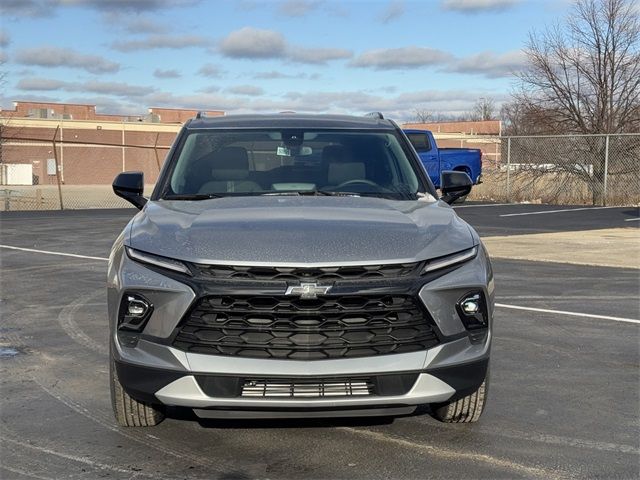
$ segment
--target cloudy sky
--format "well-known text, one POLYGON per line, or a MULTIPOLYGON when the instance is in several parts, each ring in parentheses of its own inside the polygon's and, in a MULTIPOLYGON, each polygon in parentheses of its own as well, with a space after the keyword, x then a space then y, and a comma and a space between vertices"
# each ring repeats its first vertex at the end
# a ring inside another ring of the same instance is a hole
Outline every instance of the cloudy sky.
POLYGON ((341 0, 1 0, 0 71, 4 76, 1 105, 9 109, 15 100, 36 100, 96 104, 100 113, 144 114, 149 106, 224 110, 230 113, 280 111, 358 113, 379 110, 400 120, 410 120, 416 109, 453 114, 467 111, 479 97, 492 97, 498 104, 509 96, 514 72, 523 64, 521 49, 530 30, 543 28, 566 14, 569 7, 567 0, 341 0))

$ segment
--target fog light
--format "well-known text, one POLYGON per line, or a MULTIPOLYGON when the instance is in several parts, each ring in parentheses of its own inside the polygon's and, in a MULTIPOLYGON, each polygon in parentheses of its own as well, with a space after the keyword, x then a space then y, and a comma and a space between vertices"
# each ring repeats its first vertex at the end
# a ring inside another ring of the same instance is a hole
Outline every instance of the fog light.
POLYGON ((118 329, 135 332, 141 332, 144 328, 153 310, 153 305, 145 298, 141 295, 136 293, 127 293, 122 298, 119 314, 118 323, 118 329))
POLYGON ((486 329, 488 325, 488 316, 485 297, 481 291, 473 291, 466 294, 457 302, 456 307, 459 316, 467 330, 486 329))
POLYGON ((149 309, 149 306, 144 300, 129 296, 127 298, 127 309, 128 315, 135 317, 143 317, 149 309))
POLYGON ((469 298, 464 299, 462 303, 461 302, 461 307, 464 313, 468 315, 472 315, 478 313, 480 310, 480 296, 477 294, 469 298))

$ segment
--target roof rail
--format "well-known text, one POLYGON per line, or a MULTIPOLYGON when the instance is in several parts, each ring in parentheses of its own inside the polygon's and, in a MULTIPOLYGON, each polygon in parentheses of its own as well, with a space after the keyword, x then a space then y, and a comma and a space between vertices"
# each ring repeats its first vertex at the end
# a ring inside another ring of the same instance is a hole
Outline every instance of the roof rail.
POLYGON ((205 111, 198 111, 196 115, 196 119, 200 119, 208 117, 205 111))
POLYGON ((372 112, 365 114, 365 116, 370 117, 372 117, 378 119, 384 119, 384 117, 382 113, 380 112, 372 112))

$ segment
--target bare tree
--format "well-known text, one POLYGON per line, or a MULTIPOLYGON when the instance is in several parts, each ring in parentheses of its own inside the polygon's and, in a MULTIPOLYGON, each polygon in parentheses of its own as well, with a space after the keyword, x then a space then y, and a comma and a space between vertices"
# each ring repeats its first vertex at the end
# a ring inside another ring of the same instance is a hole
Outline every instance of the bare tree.
POLYGON ((565 26, 557 25, 541 33, 531 33, 525 51, 529 66, 520 75, 522 90, 521 100, 527 105, 544 109, 554 118, 560 130, 586 134, 591 133, 613 133, 636 131, 640 128, 640 24, 634 0, 577 0, 565 26))
POLYGON ((428 123, 433 121, 434 117, 433 112, 423 108, 415 108, 414 111, 414 118, 417 123, 428 123))
POLYGON ((523 102, 520 98, 516 98, 509 102, 505 103, 501 106, 499 117, 503 121, 502 133, 507 136, 556 134, 570 133, 559 129, 555 117, 555 112, 542 108, 531 103, 523 102))
POLYGON ((471 112, 469 116, 471 120, 480 121, 491 120, 495 118, 495 103, 493 99, 489 97, 480 97, 475 103, 471 112))
MULTIPOLYGON (((519 74, 520 88, 512 103, 506 106, 501 112, 508 117, 506 127, 515 133, 524 130, 529 133, 588 134, 638 132, 640 128, 640 20, 635 0, 576 0, 564 24, 558 24, 541 32, 532 32, 525 48, 528 66, 519 74)), ((604 203, 603 189, 605 154, 605 142, 589 141, 575 147, 583 160, 578 164, 570 161, 557 167, 580 178, 590 186, 593 203, 604 203)))

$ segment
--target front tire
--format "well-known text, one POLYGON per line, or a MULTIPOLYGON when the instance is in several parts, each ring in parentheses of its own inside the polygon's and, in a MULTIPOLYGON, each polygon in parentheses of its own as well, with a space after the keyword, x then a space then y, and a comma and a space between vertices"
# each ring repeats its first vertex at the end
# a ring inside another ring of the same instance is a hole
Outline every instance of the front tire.
POLYGON ((112 357, 110 360, 110 382, 111 400, 115 418, 119 425, 125 427, 143 427, 154 426, 162 422, 165 416, 163 412, 160 408, 134 399, 124 390, 118 378, 115 366, 115 362, 112 357))
POLYGON ((435 405, 432 408, 432 416, 437 419, 445 423, 472 423, 478 421, 485 407, 488 390, 488 378, 485 379, 477 391, 450 403, 435 405))

